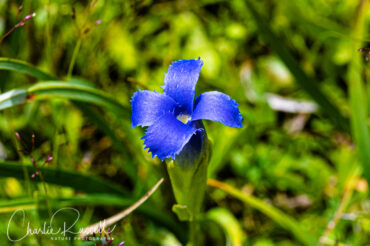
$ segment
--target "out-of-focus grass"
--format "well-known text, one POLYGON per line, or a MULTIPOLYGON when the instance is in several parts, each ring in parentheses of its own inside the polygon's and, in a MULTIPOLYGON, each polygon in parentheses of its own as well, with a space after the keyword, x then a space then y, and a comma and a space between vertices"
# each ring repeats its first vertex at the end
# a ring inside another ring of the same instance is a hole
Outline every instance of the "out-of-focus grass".
MULTIPOLYGON (((130 96, 138 89, 159 90, 168 66, 172 60, 201 57, 204 62, 196 93, 218 90, 228 94, 238 101, 244 120, 244 128, 236 131, 213 122, 206 122, 206 129, 213 142, 213 153, 208 176, 234 186, 240 197, 251 196, 294 220, 316 243, 324 235, 326 244, 367 245, 370 241, 368 183, 362 176, 352 174, 361 163, 366 174, 368 150, 369 104, 368 65, 355 50, 366 46, 369 9, 358 1, 303 1, 275 0, 253 4, 255 13, 242 0, 160 1, 97 1, 93 7, 89 1, 24 1, 21 14, 16 16, 20 2, 4 1, 0 3, 0 33, 4 33, 28 13, 36 12, 36 17, 17 29, 0 44, 0 70, 0 105, 8 106, 0 114, 0 160, 5 164, 0 170, 0 232, 5 232, 12 212, 17 208, 27 209, 27 217, 34 226, 47 218, 42 184, 29 176, 34 171, 29 158, 16 151, 20 147, 14 132, 19 132, 25 141, 30 142, 32 132, 36 134, 35 155, 39 161, 51 153, 53 157, 52 173, 44 172, 52 207, 73 206, 81 212, 82 218, 75 226, 80 228, 110 216, 140 197, 161 177, 166 175, 162 163, 143 150, 142 141, 143 129, 131 129, 129 106, 130 96), (288 98, 316 101, 320 109, 313 114, 305 115, 274 111, 268 104, 268 92, 288 98), (360 9, 363 14, 363 32, 357 32, 353 26, 360 9), (67 76, 74 51, 76 55, 71 78, 67 76), (19 92, 13 101, 5 93, 13 90, 19 92), (48 96, 38 101, 37 89, 41 89, 48 96), (328 223, 337 217, 334 228, 328 230, 328 223), (346 132, 349 119, 352 126, 352 133, 346 132), (117 194, 117 187, 121 187, 125 194, 117 194), (10 161, 25 164, 25 168, 10 161), (93 194, 102 191, 106 194, 93 194)), ((295 245, 300 244, 298 232, 283 226, 284 222, 258 207, 249 206, 217 189, 208 189, 205 204, 206 215, 203 226, 204 238, 209 245, 295 245)), ((114 237, 131 245, 175 245, 186 240, 186 227, 177 222, 170 209, 174 200, 168 182, 139 210, 119 224, 115 231, 114 237)), ((71 245, 68 241, 50 241, 47 236, 31 236, 17 245, 71 245)), ((13 245, 4 233, 0 233, 2 245, 13 245)), ((21 228, 22 220, 16 220, 15 225, 21 228)), ((14 236, 22 235, 20 228, 14 236)))

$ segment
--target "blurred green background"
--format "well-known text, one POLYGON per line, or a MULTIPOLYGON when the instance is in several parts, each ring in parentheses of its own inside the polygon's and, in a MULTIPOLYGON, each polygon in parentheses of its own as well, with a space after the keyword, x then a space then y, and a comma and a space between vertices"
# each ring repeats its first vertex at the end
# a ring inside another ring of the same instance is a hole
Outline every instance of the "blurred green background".
MULTIPOLYGON (((207 132, 213 143, 213 153, 209 168, 209 177, 233 186, 234 192, 225 192, 212 185, 207 190, 201 226, 204 245, 370 245, 370 204, 368 190, 370 156, 369 117, 370 88, 368 63, 358 49, 367 46, 370 15, 367 1, 349 0, 285 0, 247 1, 238 0, 126 1, 85 1, 51 0, 20 1, 0 0, 0 32, 2 36, 27 15, 35 12, 36 16, 17 28, 1 42, 0 50, 0 97, 0 245, 94 245, 90 242, 71 240, 51 240, 49 235, 30 235, 17 242, 11 242, 8 238, 20 238, 25 234, 28 220, 32 227, 39 227, 49 220, 47 205, 54 211, 64 207, 75 207, 82 215, 73 228, 79 229, 108 217, 131 205, 147 192, 162 177, 167 177, 165 165, 145 151, 142 144, 143 129, 131 128, 130 97, 139 89, 162 91, 164 74, 173 60, 199 58, 204 61, 196 93, 215 90, 228 94, 237 101, 244 119, 244 129, 233 129, 214 122, 205 122, 207 132), (40 166, 49 154, 54 158, 42 171, 45 183, 38 177, 30 177, 35 171, 30 156, 17 150, 32 146, 32 133, 36 134, 33 156, 40 166), (19 209, 25 210, 25 222, 19 213, 8 226, 11 215, 19 209), (23 144, 16 139, 16 131, 23 138, 23 144)), ((115 239, 111 246, 125 240, 125 245, 184 245, 187 240, 187 225, 178 221, 171 209, 174 199, 167 179, 148 201, 132 214, 120 221, 112 234, 115 239)), ((67 211, 55 221, 75 220, 73 212, 67 211)))

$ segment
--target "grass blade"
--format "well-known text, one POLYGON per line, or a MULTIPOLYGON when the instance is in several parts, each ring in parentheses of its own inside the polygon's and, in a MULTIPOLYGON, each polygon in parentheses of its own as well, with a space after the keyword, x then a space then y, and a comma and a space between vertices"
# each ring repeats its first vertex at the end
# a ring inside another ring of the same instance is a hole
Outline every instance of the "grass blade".
MULTIPOLYGON (((44 175, 45 182, 51 184, 63 186, 70 187, 78 191, 89 193, 101 193, 114 194, 124 196, 128 194, 128 193, 124 188, 117 185, 93 176, 70 171, 64 170, 48 167, 40 168, 44 175)), ((0 161, 0 177, 13 177, 21 180, 25 179, 23 172, 22 166, 20 163, 7 161, 0 161)), ((26 166, 28 173, 32 173, 35 171, 33 166, 26 166)), ((37 176, 29 181, 36 182, 41 182, 38 176, 37 176)))
POLYGON ((22 103, 26 102, 27 94, 26 90, 20 89, 15 89, 17 90, 12 90, 7 92, 0 95, 0 110, 12 107, 22 103))
MULTIPOLYGON (((361 61, 360 54, 357 52, 359 43, 353 40, 352 43, 353 52, 351 61, 349 65, 348 78, 351 113, 351 117, 350 119, 352 132, 357 148, 364 175, 370 185, 370 139, 369 130, 367 122, 368 115, 367 106, 366 90, 362 76, 363 68, 361 61)), ((366 9, 367 3, 363 1, 363 5, 358 8, 357 16, 355 25, 353 29, 353 37, 362 37, 364 32, 365 22, 363 13, 366 9)))
POLYGON ((244 245, 246 236, 239 223, 232 213, 229 210, 222 207, 218 207, 208 210, 206 215, 207 219, 211 220, 218 224, 224 231, 225 232, 227 241, 226 240, 226 245, 235 246, 240 246, 244 245))
MULTIPOLYGON (((2 57, 4 58, 0 58, 0 70, 9 70, 23 73, 41 80, 48 80, 51 82, 42 82, 30 87, 27 91, 27 96, 33 95, 45 98, 46 97, 53 97, 53 96, 65 98, 78 101, 83 101, 97 104, 101 106, 108 106, 120 113, 126 115, 130 115, 129 110, 110 96, 100 91, 93 88, 89 88, 82 85, 74 84, 62 81, 60 81, 54 76, 44 72, 30 64, 20 60, 12 59, 2 57)), ((16 100, 16 95, 7 92, 6 98, 7 96, 8 101, 4 102, 0 99, 0 110, 23 103, 27 100, 16 100), (10 99, 15 103, 9 104, 10 99)), ((5 95, 5 92, 0 98, 5 95)))
POLYGON ((0 69, 4 70, 8 70, 15 71, 29 75, 34 77, 40 80, 55 80, 57 79, 53 76, 48 74, 42 71, 28 63, 18 60, 9 58, 5 58, 4 57, 0 58, 0 69))
POLYGON ((248 195, 231 186, 215 180, 209 179, 207 182, 208 185, 212 187, 218 188, 233 196, 238 199, 242 201, 248 205, 260 211, 269 217, 282 227, 291 232, 295 237, 298 240, 305 245, 315 245, 314 241, 314 237, 310 236, 307 232, 303 230, 298 222, 293 218, 287 215, 281 211, 274 207, 250 195, 248 195))
MULTIPOLYGON (((34 85, 26 89, 26 98, 29 98, 29 100, 39 100, 49 98, 63 98, 72 100, 92 103, 97 105, 102 106, 114 112, 118 115, 123 117, 130 118, 130 110, 126 107, 121 104, 113 98, 105 93, 99 90, 84 86, 60 81, 54 81, 50 82, 41 82, 34 85)), ((0 98, 4 97, 6 100, 0 102, 0 109, 5 109, 5 108, 14 106, 25 102, 27 100, 19 100, 20 90, 15 90, 19 93, 11 93, 7 92, 1 95, 0 94, 0 98)), ((24 99, 24 94, 22 98, 24 99)))
POLYGON ((99 90, 80 85, 70 83, 66 82, 56 81, 50 82, 42 82, 34 85, 30 87, 27 91, 28 95, 33 95, 37 99, 49 98, 58 97, 70 99, 72 100, 88 102, 105 107, 117 113, 122 116, 130 116, 130 110, 124 106, 107 94, 99 90))

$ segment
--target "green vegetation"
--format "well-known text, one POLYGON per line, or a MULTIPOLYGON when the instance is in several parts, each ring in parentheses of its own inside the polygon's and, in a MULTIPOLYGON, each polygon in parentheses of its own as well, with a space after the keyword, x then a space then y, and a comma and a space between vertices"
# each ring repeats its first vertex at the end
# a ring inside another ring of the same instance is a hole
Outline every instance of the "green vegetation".
MULTIPOLYGON (((226 93, 237 101, 244 120, 242 129, 229 128, 218 123, 203 121, 213 149, 208 169, 208 182, 197 238, 201 245, 254 245, 259 246, 282 245, 370 245, 370 204, 369 195, 370 173, 370 92, 368 54, 370 7, 367 1, 280 0, 262 1, 241 0, 157 1, 150 0, 104 1, 16 1, 0 0, 0 79, 0 245, 95 245, 92 241, 72 240, 76 235, 67 231, 65 240, 46 233, 33 233, 14 243, 9 239, 21 239, 27 232, 27 222, 32 229, 43 228, 44 222, 56 229, 67 223, 74 232, 119 213, 133 205, 163 177, 164 181, 148 200, 117 223, 111 234, 114 246, 124 241, 126 245, 186 245, 189 239, 188 223, 180 221, 171 208, 175 201, 165 163, 147 153, 143 146, 143 129, 131 127, 131 97, 136 90, 158 90, 170 63, 174 60, 200 58, 205 61, 197 86, 197 94, 215 90, 226 93), (81 216, 76 220, 76 210, 81 216)), ((177 213, 185 212, 179 205, 177 213)))

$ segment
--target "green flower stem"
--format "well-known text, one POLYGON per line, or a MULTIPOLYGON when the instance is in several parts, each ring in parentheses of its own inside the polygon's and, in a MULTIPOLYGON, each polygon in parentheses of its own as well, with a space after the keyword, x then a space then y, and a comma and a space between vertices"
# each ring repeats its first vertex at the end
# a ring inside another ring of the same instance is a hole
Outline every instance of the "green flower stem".
POLYGON ((167 168, 177 204, 172 207, 173 212, 175 212, 180 220, 189 222, 190 230, 190 239, 189 246, 195 246, 200 245, 201 239, 199 236, 200 234, 199 218, 202 208, 203 201, 206 188, 207 174, 210 152, 210 146, 206 135, 203 139, 202 151, 198 159, 193 163, 183 163, 181 164, 177 161, 171 161, 167 163, 167 168))
POLYGON ((200 230, 199 221, 193 220, 192 222, 191 220, 189 224, 190 228, 190 242, 188 246, 194 246, 201 245, 200 240, 201 240, 198 235, 200 235, 200 230))

